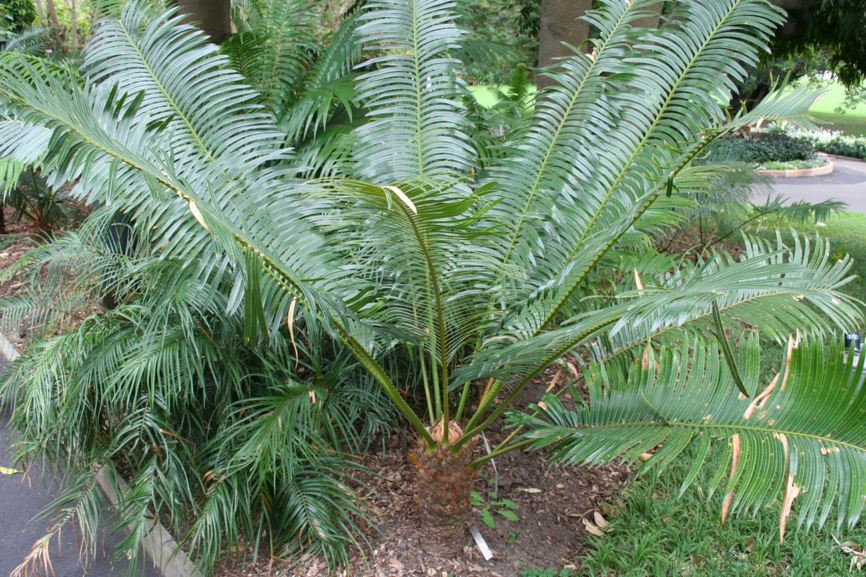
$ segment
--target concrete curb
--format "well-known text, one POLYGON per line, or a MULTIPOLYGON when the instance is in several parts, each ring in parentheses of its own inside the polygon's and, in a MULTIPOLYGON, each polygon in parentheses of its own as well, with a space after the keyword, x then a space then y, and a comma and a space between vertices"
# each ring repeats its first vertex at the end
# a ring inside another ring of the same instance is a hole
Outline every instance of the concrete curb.
POLYGON ((834 170, 834 164, 832 160, 828 158, 828 164, 819 167, 800 169, 778 170, 759 169, 758 173, 768 177, 785 178, 795 178, 821 176, 832 174, 834 170))
MULTIPOLYGON (((204 577, 201 573, 169 532, 157 519, 149 530, 144 540, 144 547, 153 562, 154 567, 158 568, 164 577, 204 577)), ((97 473, 96 480, 108 500, 116 508, 120 501, 117 489, 121 495, 128 493, 128 488, 122 477, 118 475, 113 465, 107 464, 97 473)), ((15 360, 21 355, 5 336, 0 332, 0 353, 9 363, 15 360)))

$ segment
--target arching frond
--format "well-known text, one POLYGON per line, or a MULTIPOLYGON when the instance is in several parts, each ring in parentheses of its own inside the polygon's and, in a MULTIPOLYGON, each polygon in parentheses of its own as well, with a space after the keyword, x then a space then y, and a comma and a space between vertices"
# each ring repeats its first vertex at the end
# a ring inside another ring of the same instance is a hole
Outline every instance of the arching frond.
POLYGON ((712 449, 725 455, 710 491, 724 493, 722 520, 730 512, 751 511, 774 501, 781 501, 780 536, 783 540, 789 514, 797 508, 800 526, 823 525, 835 510, 836 528, 855 525, 864 508, 862 480, 866 474, 866 433, 861 415, 866 403, 863 382, 863 358, 846 357, 838 340, 828 346, 819 338, 790 342, 786 367, 768 383, 758 383, 760 346, 756 335, 739 342, 738 363, 754 396, 746 399, 738 393, 719 349, 698 339, 679 349, 652 352, 624 373, 599 366, 588 373, 589 404, 570 412, 556 398, 547 398, 528 434, 537 447, 549 448, 557 460, 573 463, 596 464, 620 458, 632 462, 649 455, 642 470, 660 472, 690 447, 697 449, 682 491, 690 485, 712 449))
POLYGON ((356 155, 360 176, 377 184, 416 179, 463 179, 471 172, 473 152, 465 133, 465 120, 460 113, 458 63, 449 57, 449 51, 457 46, 460 34, 454 23, 454 0, 377 0, 367 3, 367 11, 360 16, 360 25, 357 31, 371 57, 364 66, 373 69, 361 75, 357 89, 371 120, 356 130, 358 144, 356 155))
POLYGON ((235 4, 235 21, 239 26, 239 34, 229 39, 224 48, 248 82, 260 93, 263 101, 274 114, 281 116, 285 108, 295 97, 301 80, 311 66, 318 49, 317 43, 321 17, 321 4, 308 0, 252 0, 235 4))
POLYGON ((658 286, 647 284, 644 289, 622 295, 621 302, 578 315, 569 323, 533 337, 509 339, 503 335, 493 339, 453 376, 457 383, 490 377, 501 380, 517 391, 553 362, 579 345, 594 344, 598 356, 605 358, 645 344, 654 337, 690 331, 690 323, 707 323, 716 303, 727 322, 756 329, 761 329, 779 339, 799 329, 818 334, 829 334, 833 328, 855 326, 862 314, 859 303, 839 290, 850 281, 850 259, 831 263, 827 242, 797 242, 793 248, 776 250, 759 241, 747 239, 748 252, 738 261, 720 253, 697 266, 676 271, 664 278, 658 286), (814 314, 814 309, 819 309, 825 318, 814 314))
POLYGON ((357 98, 353 70, 361 56, 361 45, 355 33, 357 22, 353 16, 343 21, 318 59, 303 79, 300 94, 292 103, 280 122, 287 134, 290 142, 316 135, 327 128, 335 111, 339 107, 349 123, 354 120, 355 108, 357 98))

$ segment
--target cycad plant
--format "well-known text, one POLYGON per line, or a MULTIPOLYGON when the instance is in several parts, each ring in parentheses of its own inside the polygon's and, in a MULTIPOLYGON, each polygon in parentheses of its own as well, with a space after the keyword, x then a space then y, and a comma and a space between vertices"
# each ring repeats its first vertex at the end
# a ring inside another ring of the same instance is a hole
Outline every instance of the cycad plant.
MULTIPOLYGON (((416 465, 420 512, 431 527, 431 544, 453 545, 462 528, 475 473, 487 460, 515 448, 558 440, 563 456, 589 463, 653 453, 646 463, 662 465, 700 437, 703 447, 727 446, 736 471, 748 470, 748 480, 732 474, 729 489, 744 488, 751 506, 773 498, 798 475, 797 462, 811 464, 799 483, 823 508, 838 504, 841 518, 856 520, 862 507, 865 439, 848 418, 866 406, 851 379, 834 381, 810 403, 779 403, 778 412, 791 406, 791 418, 773 418, 752 429, 733 418, 735 404, 764 403, 768 395, 754 397, 752 345, 737 347, 739 333, 760 331, 782 342, 798 331, 813 338, 859 321, 857 303, 838 290, 848 281, 849 260, 830 262, 825 241, 796 238, 793 247, 748 239, 741 259, 714 252, 650 279, 636 275, 635 289, 594 296, 590 281, 617 272, 618 253, 646 251, 653 234, 677 221, 682 195, 706 184, 706 170, 692 167, 713 140, 755 120, 803 120, 815 94, 779 91, 751 111, 728 118, 723 107, 784 17, 768 0, 681 0, 661 30, 645 31, 632 26, 656 0, 606 0, 587 17, 598 33, 590 54, 577 51, 549 71, 555 86, 538 96, 534 121, 481 166, 469 136, 457 51, 461 39, 450 0, 374 0, 359 17, 356 32, 370 57, 355 88, 366 110, 366 121, 351 133, 350 147, 325 178, 310 179, 269 112, 222 55, 171 13, 159 13, 141 0, 99 27, 85 57, 82 83, 69 82, 20 57, 3 59, 0 96, 9 113, 0 126, 0 155, 36 165, 58 182, 77 181, 77 195, 125 212, 161 258, 195 261, 201 276, 217 276, 230 286, 221 310, 243 318, 245 341, 265 350, 295 342, 299 333, 313 329, 330 335, 378 385, 418 437, 409 459, 416 465), (475 440, 510 411, 519 395, 548 366, 576 349, 589 352, 590 374, 605 374, 588 410, 558 420, 553 401, 546 401, 498 447, 481 455, 475 440), (656 415, 655 428, 630 436, 648 411, 656 415), (676 355, 653 353, 662 342, 678 346, 676 355), (671 433, 680 424, 693 423, 692 436, 671 433), (725 415, 724 425, 700 428, 715 415, 725 415), (634 387, 652 377, 651 394, 634 387)), ((230 506, 201 522, 216 534, 234 511, 230 506)), ((809 386, 791 377, 789 388, 809 386)))

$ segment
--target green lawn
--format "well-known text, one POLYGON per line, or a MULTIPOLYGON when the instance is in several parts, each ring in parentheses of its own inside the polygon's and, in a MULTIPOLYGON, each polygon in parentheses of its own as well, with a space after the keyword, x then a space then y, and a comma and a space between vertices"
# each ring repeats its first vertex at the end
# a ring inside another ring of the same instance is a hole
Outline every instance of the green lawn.
MULTIPOLYGON (((490 108, 494 106, 502 95, 509 89, 505 85, 497 87, 492 85, 474 85, 469 88, 471 93, 477 102, 482 106, 486 108, 490 108)), ((533 95, 537 90, 534 85, 529 87, 529 95, 533 95)))
POLYGON ((855 297, 866 301, 866 214, 855 212, 843 212, 833 216, 822 226, 811 225, 807 226, 801 225, 797 227, 803 232, 817 232, 822 236, 830 239, 832 252, 837 256, 846 253, 850 254, 854 260, 854 265, 852 271, 858 277, 844 288, 845 292, 855 297))
POLYGON ((839 83, 827 84, 831 91, 823 97, 812 107, 810 111, 820 125, 832 130, 840 130, 850 136, 866 136, 866 103, 862 103, 853 109, 848 109, 841 113, 836 110, 844 104, 845 90, 839 83))
MULTIPOLYGON (((815 531, 797 530, 795 521, 789 528, 785 543, 780 544, 778 530, 779 507, 768 507, 755 516, 744 514, 731 517, 723 527, 720 522, 720 495, 709 498, 698 488, 708 483, 710 475, 708 470, 680 500, 675 499, 686 468, 680 465, 665 472, 661 480, 642 479, 632 484, 623 500, 622 511, 611 519, 612 530, 609 536, 594 539, 595 546, 580 562, 581 574, 590 577, 778 577, 837 576, 849 574, 850 559, 836 544, 829 530, 815 531)), ((866 529, 844 530, 839 535, 840 541, 850 540, 866 545, 866 529)))
MULTIPOLYGON (((618 507, 619 512, 610 519, 614 530, 608 537, 595 539, 595 545, 581 562, 581 574, 590 577, 729 577, 740 576, 759 577, 831 575, 849 575, 850 557, 840 550, 829 529, 818 531, 796 530, 796 519, 791 520, 785 544, 780 544, 778 534, 779 506, 768 507, 755 516, 741 515, 728 520, 725 526, 720 525, 721 496, 709 499, 697 488, 707 484, 709 472, 679 500, 677 495, 686 467, 681 465, 665 473, 656 484, 650 479, 638 480, 629 486, 618 507)), ((866 214, 846 212, 832 216, 824 225, 797 225, 802 233, 819 233, 830 240, 835 259, 847 252, 854 258, 853 274, 859 277, 846 286, 845 292, 866 301, 866 214)), ((866 548, 866 526, 851 531, 844 528, 838 535, 839 541, 853 540, 866 548)), ((781 361, 781 349, 764 350, 767 364, 775 364, 774 372, 781 361)))

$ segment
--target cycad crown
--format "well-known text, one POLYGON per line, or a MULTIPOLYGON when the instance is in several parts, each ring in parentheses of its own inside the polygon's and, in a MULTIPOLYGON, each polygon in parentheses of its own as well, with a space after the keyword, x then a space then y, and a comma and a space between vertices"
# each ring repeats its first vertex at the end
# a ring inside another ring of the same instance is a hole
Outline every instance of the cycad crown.
MULTIPOLYGON (((241 65, 261 92, 252 90, 219 51, 172 12, 156 13, 143 1, 133 2, 119 19, 103 22, 86 54, 82 80, 64 77, 23 57, 3 58, 0 96, 9 113, 0 126, 0 155, 37 165, 57 183, 78 180, 76 195, 125 212, 163 258, 193 261, 203 286, 230 283, 223 310, 243 317, 245 340, 265 348, 292 338, 298 326, 321 328, 340 343, 388 396, 430 451, 450 451, 459 466, 479 467, 487 459, 463 460, 475 437, 498 420, 537 375, 574 348, 592 346, 595 361, 652 358, 652 342, 686 343, 659 372, 614 372, 626 387, 617 402, 636 414, 643 389, 625 382, 652 378, 651 393, 680 392, 679 384, 718 385, 710 399, 688 394, 669 399, 680 419, 716 411, 732 403, 727 378, 744 383, 726 331, 744 325, 782 339, 797 328, 812 335, 854 325, 861 317, 855 302, 838 290, 848 279, 849 259, 832 262, 825 242, 796 238, 793 248, 747 239, 747 254, 738 260, 715 252, 613 299, 594 298, 586 289, 619 250, 646 250, 652 232, 673 222, 678 197, 697 180, 691 166, 715 139, 756 120, 803 120, 816 93, 777 91, 752 110, 727 119, 723 107, 783 18, 767 0, 681 0, 661 30, 649 32, 632 27, 657 0, 606 0, 587 17, 598 32, 589 54, 578 51, 549 71, 556 84, 537 98, 534 122, 482 167, 469 133, 459 62, 452 56, 461 40, 451 0, 376 0, 358 18, 357 33, 370 57, 356 86, 367 117, 319 172, 329 178, 309 179, 271 113, 286 102, 261 62, 292 77, 306 65, 299 59, 279 66, 279 34, 258 48, 256 66, 241 65), (713 329, 719 345, 691 337, 703 327, 713 329), (689 363, 714 363, 706 374, 680 370, 689 363), (463 425, 459 439, 450 433, 453 420, 463 425), (444 432, 436 440, 424 421, 444 432), (281 326, 291 317, 290 336, 281 326)), ((675 457, 694 437, 675 434, 660 425, 633 443, 594 441, 587 423, 621 407, 611 400, 567 418, 550 402, 537 431, 493 451, 558 440, 561 457, 590 462, 626 456, 667 440, 655 459, 675 457)), ((781 492, 780 478, 796 478, 796 434, 813 435, 812 425, 796 418, 787 423, 784 467, 767 471, 742 449, 738 459, 765 481, 743 485, 742 507, 756 506, 781 492)), ((840 518, 857 519, 865 488, 860 483, 847 494, 840 518)), ((860 480, 860 465, 838 459, 830 469, 834 488, 844 476, 860 480)), ((820 499, 825 508, 836 502, 834 489, 809 496, 809 523, 820 499)), ((819 399, 828 404, 850 392, 847 381, 826 384, 837 392, 819 399)), ((863 459, 864 441, 856 430, 845 455, 863 459)), ((825 403, 808 407, 831 428, 836 422, 825 403)), ((808 487, 819 488, 818 456, 811 453, 808 487)), ((310 124, 290 115, 291 136, 307 135, 310 124)), ((706 432, 704 437, 736 435, 737 422, 706 432)))

